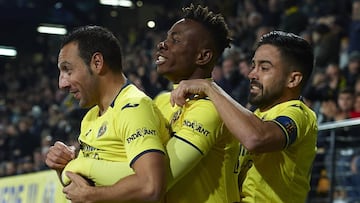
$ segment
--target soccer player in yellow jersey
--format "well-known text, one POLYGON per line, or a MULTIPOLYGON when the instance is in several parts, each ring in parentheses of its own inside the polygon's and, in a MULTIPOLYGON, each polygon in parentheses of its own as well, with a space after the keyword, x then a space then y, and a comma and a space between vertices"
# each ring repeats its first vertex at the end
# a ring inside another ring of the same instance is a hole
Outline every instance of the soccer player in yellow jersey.
POLYGON ((67 164, 62 173, 62 182, 67 185, 70 181, 64 171, 70 171, 78 173, 87 178, 97 186, 112 185, 122 178, 133 173, 130 167, 140 154, 152 151, 164 152, 163 145, 168 139, 168 130, 166 127, 166 122, 162 117, 158 116, 160 112, 154 105, 151 99, 146 96, 133 85, 127 82, 123 87, 112 104, 105 114, 100 117, 98 116, 99 108, 97 107, 91 109, 84 117, 81 124, 81 132, 79 138, 81 148, 78 157, 74 160, 67 164), (121 173, 117 172, 121 166, 121 173), (161 142, 157 138, 159 135, 161 142))
POLYGON ((292 202, 301 203, 305 202, 310 188, 310 177, 312 165, 316 151, 317 123, 315 114, 301 99, 301 93, 312 73, 314 60, 313 51, 308 42, 296 35, 279 31, 273 31, 262 36, 255 51, 252 61, 252 68, 248 76, 250 80, 250 89, 249 102, 257 108, 254 113, 237 103, 217 85, 213 82, 206 80, 190 80, 180 82, 178 88, 172 92, 171 102, 180 106, 185 105, 189 95, 207 95, 214 105, 228 128, 242 144, 243 149, 240 156, 241 174, 246 175, 238 177, 242 181, 241 190, 242 202, 256 203, 261 202, 287 203, 292 202))
POLYGON ((151 99, 133 85, 128 82, 122 71, 122 56, 119 42, 111 32, 101 26, 85 26, 76 29, 65 37, 58 57, 59 79, 59 87, 68 90, 79 102, 79 106, 90 109, 82 120, 79 140, 81 148, 76 159, 74 151, 64 144, 60 142, 55 143, 50 149, 47 155, 46 163, 50 168, 55 169, 63 181, 69 178, 63 190, 67 198, 73 202, 106 202, 115 199, 119 202, 158 201, 162 197, 166 187, 167 161, 163 144, 168 139, 165 124, 151 99), (91 187, 86 179, 94 182, 97 187, 91 187), (117 170, 122 164, 126 166, 127 170, 117 170), (62 173, 65 167, 71 172, 62 173))
MULTIPOLYGON (((160 137, 162 142, 166 142, 166 150, 170 163, 170 170, 165 173, 161 165, 145 166, 141 169, 135 169, 143 172, 147 171, 157 174, 156 170, 168 175, 167 192, 161 202, 182 203, 194 202, 199 203, 240 202, 237 178, 238 174, 238 162, 239 146, 238 142, 228 131, 210 100, 206 98, 193 98, 188 107, 182 108, 172 108, 170 102, 170 93, 159 95, 156 101, 156 105, 161 111, 160 116, 151 119, 143 113, 149 113, 144 110, 135 112, 138 107, 138 103, 134 101, 120 101, 127 97, 134 87, 124 88, 113 102, 114 106, 106 111, 113 111, 133 110, 117 121, 128 123, 137 116, 139 120, 139 125, 146 124, 145 128, 136 128, 136 133, 126 135, 119 135, 125 144, 125 148, 114 146, 115 142, 97 142, 102 148, 117 152, 110 154, 95 150, 94 138, 102 137, 107 119, 116 121, 113 113, 108 116, 95 119, 100 108, 94 106, 84 118, 82 124, 82 131, 79 139, 85 151, 84 157, 105 158, 95 162, 91 159, 85 159, 81 156, 68 163, 73 157, 71 153, 67 153, 66 158, 58 154, 58 150, 51 150, 48 160, 56 164, 61 160, 60 168, 62 172, 67 163, 65 170, 73 171, 90 179, 95 182, 96 187, 86 184, 86 180, 73 173, 63 173, 62 178, 72 183, 63 190, 69 199, 81 201, 103 201, 122 202, 123 189, 129 191, 127 195, 133 197, 137 194, 120 183, 117 179, 132 173, 127 169, 135 164, 144 156, 142 151, 147 154, 161 154, 161 148, 155 147, 155 137, 160 137), (139 147, 135 152, 127 155, 127 166, 118 161, 125 158, 121 154, 128 149, 129 143, 139 147), (172 136, 167 143, 167 133, 162 133, 165 136, 159 136, 164 129, 162 123, 162 116, 166 117, 172 136), (157 124, 162 128, 157 131, 147 127, 150 123, 157 124), (130 119, 129 121, 125 121, 120 119, 130 119), (96 173, 97 169, 103 173, 96 173), (106 161, 110 158, 113 162, 106 161), (104 187, 100 185, 109 185, 104 187)), ((158 72, 176 84, 183 79, 198 78, 210 78, 212 69, 225 48, 229 46, 229 31, 221 15, 212 13, 205 7, 191 5, 190 7, 184 8, 184 18, 175 23, 168 33, 168 38, 157 46, 156 63, 158 67, 158 72)), ((57 142, 56 147, 65 152, 69 152, 69 147, 57 142)), ((152 182, 159 179, 159 186, 163 181, 162 177, 153 176, 146 180, 152 182)), ((143 190, 149 194, 157 197, 159 192, 152 190, 143 190)), ((139 180, 138 186, 140 189, 144 182, 139 180)), ((138 201, 146 201, 138 197, 138 201)), ((75 98, 78 94, 74 89, 75 98)), ((155 113, 157 108, 153 108, 155 113)))
MULTIPOLYGON (((166 146, 166 150, 169 155, 171 175, 164 201, 171 203, 231 203, 240 201, 237 179, 238 175, 239 142, 231 135, 221 119, 210 98, 199 98, 193 95, 187 105, 180 107, 172 107, 170 101, 170 92, 156 96, 154 101, 170 124, 172 136, 166 146)), ((184 13, 183 18, 176 22, 167 33, 166 39, 158 44, 156 58, 157 72, 174 83, 174 88, 181 80, 198 78, 211 80, 211 73, 216 63, 231 40, 228 28, 222 16, 211 11, 206 7, 192 5, 183 9, 184 13)))

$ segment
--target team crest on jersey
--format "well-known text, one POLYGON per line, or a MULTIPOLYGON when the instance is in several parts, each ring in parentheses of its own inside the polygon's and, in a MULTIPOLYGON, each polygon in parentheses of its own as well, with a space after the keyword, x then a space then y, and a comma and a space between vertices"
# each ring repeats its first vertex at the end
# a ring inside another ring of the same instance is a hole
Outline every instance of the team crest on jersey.
POLYGON ((105 122, 104 122, 99 129, 97 136, 98 137, 100 137, 106 132, 107 128, 107 124, 109 123, 105 122))
POLYGON ((171 124, 175 123, 179 118, 182 112, 182 108, 181 108, 175 112, 172 117, 170 123, 171 124))

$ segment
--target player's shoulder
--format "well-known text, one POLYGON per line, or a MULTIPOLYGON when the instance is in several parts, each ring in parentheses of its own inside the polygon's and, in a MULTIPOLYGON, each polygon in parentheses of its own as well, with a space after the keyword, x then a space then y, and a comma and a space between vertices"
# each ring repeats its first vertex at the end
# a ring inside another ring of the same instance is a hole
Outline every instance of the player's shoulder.
POLYGON ((210 111, 216 110, 214 105, 212 101, 207 97, 196 97, 194 98, 190 98, 188 102, 190 107, 195 108, 206 109, 210 111))
POLYGON ((220 123, 221 119, 219 114, 214 105, 211 101, 205 98, 196 98, 198 99, 193 99, 189 100, 187 105, 185 105, 184 109, 183 107, 184 115, 189 118, 190 117, 195 120, 202 121, 213 122, 211 123, 216 122, 220 123))
POLYGON ((154 99, 155 104, 156 103, 165 101, 169 101, 171 96, 171 92, 169 91, 163 91, 161 92, 157 95, 156 96, 154 99))
POLYGON ((302 101, 300 100, 292 100, 290 101, 284 102, 271 109, 266 113, 273 116, 286 115, 294 120, 298 120, 298 121, 302 120, 306 120, 308 122, 316 122, 316 116, 315 112, 302 101))
POLYGON ((307 111, 311 111, 307 105, 303 102, 300 100, 292 100, 288 101, 280 103, 268 110, 268 112, 275 112, 292 111, 300 111, 298 112, 307 111))
POLYGON ((121 91, 117 97, 114 102, 114 107, 116 108, 120 108, 122 109, 130 107, 136 107, 142 105, 152 105, 152 99, 134 85, 131 84, 129 85, 121 91))
POLYGON ((305 112, 305 115, 308 115, 312 117, 316 117, 316 115, 315 113, 307 104, 300 100, 296 100, 292 101, 289 101, 287 105, 288 105, 289 109, 296 110, 300 112, 300 115, 303 115, 305 112))

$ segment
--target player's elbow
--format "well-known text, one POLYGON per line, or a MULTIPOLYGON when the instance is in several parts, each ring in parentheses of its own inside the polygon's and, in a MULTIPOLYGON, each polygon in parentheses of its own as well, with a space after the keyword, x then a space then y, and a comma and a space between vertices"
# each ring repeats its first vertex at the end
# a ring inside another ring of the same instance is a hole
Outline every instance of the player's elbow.
POLYGON ((245 148, 246 148, 248 152, 255 153, 259 153, 259 149, 260 149, 258 144, 250 142, 245 143, 247 144, 243 144, 245 148))
POLYGON ((145 199, 149 202, 156 202, 160 201, 163 196, 165 192, 165 187, 160 184, 149 184, 149 185, 145 187, 143 191, 144 199, 145 199))
POLYGON ((274 136, 268 133, 268 134, 261 136, 254 136, 243 143, 242 142, 243 145, 249 152, 259 154, 259 153, 263 153, 279 151, 284 149, 285 141, 282 136, 274 136))
POLYGON ((245 140, 242 144, 247 150, 248 151, 252 153, 259 153, 263 152, 263 146, 265 141, 258 136, 252 136, 248 138, 250 139, 245 140))

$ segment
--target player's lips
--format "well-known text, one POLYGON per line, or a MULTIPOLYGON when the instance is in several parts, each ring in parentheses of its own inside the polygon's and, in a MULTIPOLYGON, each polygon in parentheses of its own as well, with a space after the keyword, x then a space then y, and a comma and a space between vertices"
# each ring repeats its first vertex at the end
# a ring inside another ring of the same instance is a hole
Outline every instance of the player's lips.
POLYGON ((261 91, 262 87, 262 85, 260 83, 256 82, 251 82, 250 85, 250 92, 254 93, 257 92, 261 91))
POLYGON ((80 92, 78 91, 71 91, 70 94, 72 94, 74 98, 79 100, 80 98, 80 92))
POLYGON ((156 58, 155 64, 158 65, 164 64, 166 62, 167 58, 163 56, 158 54, 156 58))

